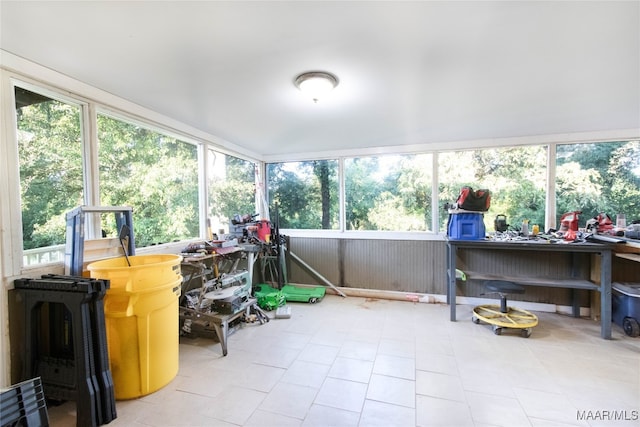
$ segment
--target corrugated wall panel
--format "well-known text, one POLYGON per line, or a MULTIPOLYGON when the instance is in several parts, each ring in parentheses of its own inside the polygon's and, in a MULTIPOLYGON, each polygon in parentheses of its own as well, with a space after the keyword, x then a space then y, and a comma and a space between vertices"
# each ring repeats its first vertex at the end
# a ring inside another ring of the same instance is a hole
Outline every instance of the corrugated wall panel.
MULTIPOLYGON (((292 251, 336 286, 381 290, 442 294, 446 293, 445 267, 445 246, 439 241, 399 241, 389 240, 290 238, 290 247, 292 251)), ((318 280, 308 274, 294 262, 289 263, 290 282, 298 283, 321 284, 318 280)))
MULTIPOLYGON (((315 270, 336 286, 340 286, 339 261, 339 256, 338 251, 340 239, 308 238, 290 238, 289 249, 315 270)), ((319 280, 309 274, 302 268, 294 262, 289 259, 287 267, 289 271, 289 282, 293 283, 310 284, 322 284, 319 280)))
MULTIPOLYGON (((392 240, 304 238, 291 238, 289 246, 292 251, 332 283, 337 286, 382 290, 411 292, 446 295, 446 241, 414 241, 392 240)), ((572 277, 585 279, 589 278, 590 259, 588 254, 577 254, 574 259, 575 271, 570 271, 571 255, 560 253, 529 253, 517 251, 469 251, 461 250, 458 257, 458 267, 463 270, 512 275, 530 275, 561 278, 572 277), (536 262, 532 263, 532 256, 536 257, 536 262)), ((525 295, 511 295, 509 299, 566 305, 570 305, 573 291, 569 289, 527 286, 525 295)), ((290 283, 323 284, 293 262, 289 261, 288 271, 290 283)), ((640 281, 637 264, 620 260, 614 260, 614 275, 619 273, 628 281, 640 281)), ((458 285, 458 295, 479 296, 485 291, 481 282, 472 281, 458 285)), ((581 306, 589 306, 589 292, 577 290, 581 306)))
POLYGON ((436 277, 441 283, 444 279, 443 270, 433 262, 439 257, 433 251, 443 252, 439 258, 444 259, 444 247, 427 241, 356 240, 343 240, 344 250, 344 286, 369 289, 429 293, 434 293, 436 286, 436 277))

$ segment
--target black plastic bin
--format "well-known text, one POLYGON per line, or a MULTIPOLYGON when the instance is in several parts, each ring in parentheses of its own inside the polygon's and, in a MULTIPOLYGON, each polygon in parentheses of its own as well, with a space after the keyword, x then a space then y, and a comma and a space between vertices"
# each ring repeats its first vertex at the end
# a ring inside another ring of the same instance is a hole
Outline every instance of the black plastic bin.
POLYGON ((48 413, 41 378, 38 377, 16 384, 6 389, 0 389, 0 426, 14 426, 43 427, 49 425, 48 413))
POLYGON ((640 283, 622 283, 616 282, 612 284, 612 320, 617 324, 623 328, 625 333, 629 336, 636 337, 640 335, 640 283))

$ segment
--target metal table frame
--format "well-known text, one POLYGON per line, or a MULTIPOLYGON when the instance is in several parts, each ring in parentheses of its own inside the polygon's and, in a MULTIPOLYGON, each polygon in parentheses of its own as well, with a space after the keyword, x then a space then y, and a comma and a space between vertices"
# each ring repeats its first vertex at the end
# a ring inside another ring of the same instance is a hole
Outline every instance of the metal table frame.
POLYGON ((447 302, 450 306, 450 321, 456 321, 456 273, 457 253, 458 249, 475 250, 497 250, 520 251, 577 253, 589 253, 599 255, 600 259, 600 284, 586 285, 559 278, 552 284, 545 284, 545 280, 541 279, 537 281, 533 277, 518 283, 525 285, 549 286, 578 289, 588 289, 600 291, 601 297, 601 338, 606 339, 611 339, 611 312, 612 308, 611 293, 612 246, 607 244, 591 243, 550 243, 546 241, 534 241, 502 242, 483 240, 470 241, 448 239, 447 244, 447 302))
POLYGON ((227 341, 230 323, 244 315, 248 315, 251 309, 260 310, 257 304, 257 300, 251 296, 247 301, 243 302, 238 310, 234 313, 227 314, 214 312, 210 313, 196 311, 196 310, 184 307, 179 307, 181 317, 185 319, 189 319, 193 322, 202 322, 214 328, 220 342, 223 356, 226 356, 228 352, 227 345, 227 341))

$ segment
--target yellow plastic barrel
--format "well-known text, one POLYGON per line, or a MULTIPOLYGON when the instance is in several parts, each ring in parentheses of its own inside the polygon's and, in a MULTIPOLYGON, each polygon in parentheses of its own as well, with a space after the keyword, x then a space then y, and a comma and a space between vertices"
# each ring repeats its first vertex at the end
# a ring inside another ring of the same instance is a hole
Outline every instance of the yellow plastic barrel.
POLYGON ((87 267, 92 278, 106 279, 110 280, 110 287, 104 298, 107 342, 111 374, 113 378, 115 397, 119 400, 135 398, 149 394, 162 388, 174 379, 178 372, 179 360, 179 318, 178 301, 180 294, 182 278, 180 271, 181 255, 140 255, 129 257, 130 267, 124 257, 104 260, 91 263, 87 267))

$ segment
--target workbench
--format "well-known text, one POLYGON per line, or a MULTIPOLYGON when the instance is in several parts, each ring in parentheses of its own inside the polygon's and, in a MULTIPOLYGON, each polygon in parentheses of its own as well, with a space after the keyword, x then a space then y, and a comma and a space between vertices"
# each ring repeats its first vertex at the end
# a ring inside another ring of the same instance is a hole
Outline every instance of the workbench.
POLYGON ((229 334, 229 324, 246 314, 248 318, 252 311, 260 323, 268 322, 269 318, 257 305, 257 300, 249 296, 233 313, 220 313, 212 310, 209 306, 203 308, 202 303, 205 293, 224 285, 218 282, 224 275, 238 273, 237 268, 240 261, 246 255, 248 266, 249 287, 252 282, 252 274, 256 251, 253 246, 241 246, 222 248, 224 253, 194 254, 183 254, 184 258, 182 264, 183 284, 179 307, 179 316, 182 326, 189 334, 192 326, 197 326, 203 333, 211 333, 215 331, 222 348, 223 356, 227 356, 227 338, 229 334), (185 304, 186 293, 194 289, 199 289, 199 299, 194 306, 200 309, 193 308, 185 304))
POLYGON ((251 297, 242 303, 239 308, 235 313, 228 314, 212 312, 210 313, 197 311, 186 307, 179 307, 181 319, 189 320, 194 323, 199 323, 206 328, 213 327, 216 332, 222 348, 222 353, 225 357, 228 353, 227 346, 227 341, 230 323, 246 314, 248 315, 253 306, 257 308, 257 300, 251 297))
MULTIPOLYGON (((456 321, 456 275, 458 251, 496 251, 496 256, 503 257, 505 263, 509 262, 509 255, 515 252, 526 251, 533 253, 567 253, 572 255, 569 268, 571 272, 568 277, 507 276, 479 271, 463 271, 469 280, 506 280, 522 285, 590 290, 601 292, 601 338, 606 339, 611 339, 611 269, 612 249, 614 245, 595 243, 551 243, 545 240, 527 240, 505 241, 477 240, 457 240, 447 239, 447 302, 450 306, 450 321, 456 321), (574 255, 581 253, 591 254, 599 258, 599 282, 576 278, 573 273, 577 268, 574 255)), ((573 308, 574 316, 579 315, 579 308, 574 297, 573 308)), ((535 256, 530 256, 531 262, 538 262, 535 256)))

